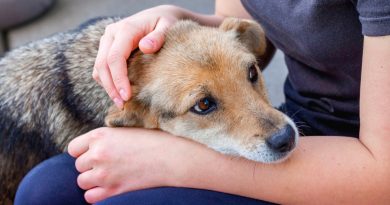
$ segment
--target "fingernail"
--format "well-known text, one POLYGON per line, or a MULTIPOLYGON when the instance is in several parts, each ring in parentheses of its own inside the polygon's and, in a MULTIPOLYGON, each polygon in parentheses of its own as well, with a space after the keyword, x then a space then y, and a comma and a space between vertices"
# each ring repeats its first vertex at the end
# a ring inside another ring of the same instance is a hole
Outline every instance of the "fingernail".
POLYGON ((128 99, 128 97, 125 91, 123 90, 125 89, 120 89, 119 91, 121 98, 125 101, 129 100, 128 99))
POLYGON ((122 100, 118 98, 114 98, 113 100, 117 107, 121 109, 123 108, 123 101, 122 100))
POLYGON ((143 48, 148 49, 153 49, 154 47, 154 41, 150 39, 146 38, 142 39, 140 43, 143 48))

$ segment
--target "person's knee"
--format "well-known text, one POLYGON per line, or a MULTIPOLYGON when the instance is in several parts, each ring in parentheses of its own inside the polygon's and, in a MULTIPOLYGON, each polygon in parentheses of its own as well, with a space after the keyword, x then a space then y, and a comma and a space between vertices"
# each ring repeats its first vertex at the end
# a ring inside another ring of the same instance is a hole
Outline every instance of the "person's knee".
POLYGON ((41 188, 45 187, 41 184, 42 179, 42 175, 41 173, 45 171, 46 167, 44 164, 40 164, 39 166, 33 169, 27 174, 19 185, 15 198, 15 202, 14 203, 15 205, 28 203, 31 204, 38 204, 42 202, 45 197, 44 196, 45 191, 41 188))
POLYGON ((130 192, 115 196, 102 201, 95 205, 115 205, 128 204, 128 202, 132 202, 132 204, 138 204, 151 205, 155 204, 164 205, 196 205, 200 204, 205 205, 233 205, 237 204, 250 205, 271 205, 272 203, 267 202, 249 198, 245 197, 218 192, 207 190, 185 188, 165 187, 160 188, 154 188, 130 192))
POLYGON ((20 184, 17 191, 15 199, 15 205, 21 204, 26 205, 26 204, 31 205, 37 204, 42 205, 47 204, 85 204, 82 190, 77 187, 77 179, 78 173, 74 166, 74 159, 67 154, 62 154, 49 159, 43 162, 31 170, 25 177, 20 184), (80 203, 76 202, 80 200, 80 203))

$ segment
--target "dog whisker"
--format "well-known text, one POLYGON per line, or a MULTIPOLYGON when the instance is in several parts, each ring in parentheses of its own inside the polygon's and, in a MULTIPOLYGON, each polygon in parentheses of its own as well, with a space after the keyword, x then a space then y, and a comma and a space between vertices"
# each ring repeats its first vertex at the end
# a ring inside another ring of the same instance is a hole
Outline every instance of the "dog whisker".
POLYGON ((302 112, 302 108, 298 110, 293 114, 292 113, 291 118, 295 117, 301 110, 302 112))

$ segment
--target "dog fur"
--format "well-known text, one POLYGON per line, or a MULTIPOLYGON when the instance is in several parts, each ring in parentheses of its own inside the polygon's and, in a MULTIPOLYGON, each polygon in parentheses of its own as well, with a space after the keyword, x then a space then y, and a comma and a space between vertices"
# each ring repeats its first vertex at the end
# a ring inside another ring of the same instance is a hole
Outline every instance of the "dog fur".
POLYGON ((254 22, 229 18, 218 28, 204 27, 190 21, 180 21, 168 31, 163 48, 155 54, 143 54, 139 51, 134 52, 128 62, 129 68, 129 78, 132 85, 132 99, 124 104, 124 110, 117 109, 103 89, 92 79, 91 75, 100 39, 107 25, 119 20, 119 18, 102 18, 93 20, 72 31, 58 34, 48 38, 25 45, 6 54, 0 61, 0 199, 3 204, 11 204, 18 184, 24 175, 36 164, 54 155, 64 152, 68 143, 75 137, 95 128, 103 126, 127 126, 159 129, 200 142, 222 153, 238 156, 261 162, 274 162, 285 158, 291 151, 283 153, 275 153, 267 147, 265 140, 288 124, 294 127, 296 139, 296 128, 289 118, 272 107, 268 101, 260 71, 269 61, 272 51, 260 26, 254 22), (205 114, 196 113, 200 102, 205 99, 214 101, 213 111, 205 114), (258 76, 255 82, 248 81, 248 68, 254 68, 258 76))

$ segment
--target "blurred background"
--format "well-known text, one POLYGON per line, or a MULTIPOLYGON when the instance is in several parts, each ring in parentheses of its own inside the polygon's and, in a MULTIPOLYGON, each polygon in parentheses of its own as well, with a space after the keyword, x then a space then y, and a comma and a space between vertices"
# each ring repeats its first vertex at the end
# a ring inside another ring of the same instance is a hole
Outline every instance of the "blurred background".
MULTIPOLYGON (((35 40, 40 39, 58 32, 66 31, 75 28, 80 24, 91 18, 101 16, 128 16, 144 9, 163 4, 172 4, 180 6, 196 12, 211 14, 214 12, 214 1, 210 0, 199 0, 195 1, 183 0, 145 0, 141 1, 133 0, 0 0, 0 56, 9 50, 35 40)), ((264 72, 266 84, 271 101, 274 106, 277 106, 284 101, 283 91, 282 86, 287 73, 283 55, 279 50, 271 63, 264 72)))

